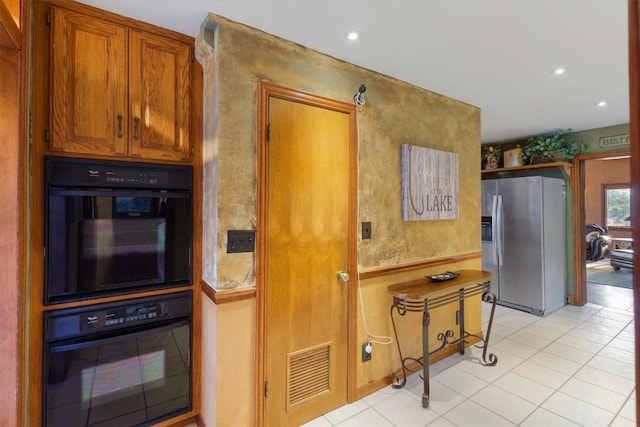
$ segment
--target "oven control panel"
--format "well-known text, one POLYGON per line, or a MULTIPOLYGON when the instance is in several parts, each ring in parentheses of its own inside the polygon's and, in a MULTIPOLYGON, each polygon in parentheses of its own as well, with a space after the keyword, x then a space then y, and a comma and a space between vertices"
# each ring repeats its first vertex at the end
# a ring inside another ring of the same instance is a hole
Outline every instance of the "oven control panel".
POLYGON ((48 187, 81 187, 104 188, 142 188, 192 190, 192 167, 185 165, 172 165, 93 160, 83 159, 61 158, 49 155, 46 160, 46 182, 48 187))
POLYGON ((84 325, 81 324, 81 329, 89 329, 104 328, 112 326, 135 323, 157 318, 165 316, 169 314, 169 309, 167 304, 159 303, 148 303, 139 305, 127 306, 127 307, 89 313, 81 317, 81 321, 84 325))
POLYGON ((95 333, 99 334, 104 331, 157 322, 161 322, 171 319, 190 318, 192 313, 192 298, 191 291, 184 291, 179 293, 133 299, 125 301, 51 311, 45 313, 45 340, 50 341, 75 337, 85 337, 95 333))

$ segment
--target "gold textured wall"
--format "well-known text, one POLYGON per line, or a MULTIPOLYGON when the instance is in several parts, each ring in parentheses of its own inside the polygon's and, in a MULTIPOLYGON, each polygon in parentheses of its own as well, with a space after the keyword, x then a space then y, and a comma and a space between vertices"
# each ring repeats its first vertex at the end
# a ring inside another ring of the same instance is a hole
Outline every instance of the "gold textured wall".
POLYGON ((254 229, 256 222, 256 156, 257 84, 261 79, 299 90, 351 103, 359 84, 367 85, 366 104, 358 109, 359 157, 359 221, 371 221, 374 238, 360 243, 358 264, 362 268, 386 266, 480 250, 480 232, 479 209, 480 179, 477 155, 480 144, 480 112, 478 108, 338 60, 219 17, 212 17, 218 24, 217 56, 219 67, 218 91, 219 103, 218 144, 218 267, 217 288, 254 286, 255 279, 253 254, 226 254, 226 232, 230 229, 254 229), (459 220, 403 222, 401 207, 401 144, 418 145, 459 154, 459 185, 460 215, 459 220))
MULTIPOLYGON (((205 159, 205 164, 215 164, 215 187, 204 182, 204 188, 217 188, 216 218, 205 218, 217 232, 217 251, 204 256, 216 260, 215 276, 206 280, 219 290, 255 286, 255 259, 253 253, 226 254, 226 232, 231 229, 254 229, 256 224, 256 179, 258 82, 262 80, 340 101, 351 102, 360 84, 366 84, 366 105, 358 107, 357 118, 359 154, 358 169, 358 222, 372 222, 373 239, 358 242, 358 266, 362 270, 393 266, 480 251, 480 178, 478 156, 480 149, 480 112, 478 108, 331 57, 214 15, 209 15, 208 26, 215 29, 215 93, 204 93, 217 101, 215 117, 205 117, 205 124, 214 134, 207 143, 216 144, 210 151, 216 158, 205 159), (459 157, 459 220, 402 222, 401 167, 401 144, 411 144, 457 153, 459 157)), ((243 302, 232 302, 224 311, 212 304, 203 304, 203 318, 217 326, 203 334, 203 348, 216 348, 218 354, 227 351, 246 355, 231 366, 221 365, 229 359, 214 360, 210 354, 203 354, 203 368, 211 374, 202 378, 203 396, 210 390, 218 390, 216 423, 219 427, 245 421, 249 426, 253 401, 248 399, 234 406, 220 405, 224 398, 221 394, 234 379, 242 384, 251 384, 255 359, 254 334, 238 343, 228 331, 230 318, 223 314, 227 311, 234 313, 232 330, 255 334, 255 312, 247 310, 243 302), (238 419, 238 411, 247 415, 245 420, 238 419), (234 375, 226 375, 230 368, 234 375)), ((362 282, 365 311, 371 332, 390 333, 389 308, 391 300, 386 291, 387 282, 419 276, 429 271, 425 269, 402 275, 362 282)), ((390 346, 377 350, 374 364, 358 365, 357 386, 377 381, 398 367, 397 356, 390 346)), ((479 258, 440 268, 480 268, 479 258)), ((421 333, 418 325, 404 327, 414 343, 421 333)), ((214 425, 213 416, 203 401, 203 422, 214 425)), ((357 342, 367 339, 359 319, 357 342)), ((253 390, 247 390, 246 396, 253 396, 253 390)), ((480 329, 477 321, 472 328, 480 329)))
POLYGON ((480 113, 477 108, 379 75, 364 77, 367 85, 367 104, 358 110, 359 148, 359 220, 372 222, 372 239, 360 242, 358 264, 362 269, 400 264, 473 251, 480 249, 479 192, 479 171, 476 153, 480 143, 480 113), (402 222, 401 144, 417 145, 459 154, 459 220, 402 222))

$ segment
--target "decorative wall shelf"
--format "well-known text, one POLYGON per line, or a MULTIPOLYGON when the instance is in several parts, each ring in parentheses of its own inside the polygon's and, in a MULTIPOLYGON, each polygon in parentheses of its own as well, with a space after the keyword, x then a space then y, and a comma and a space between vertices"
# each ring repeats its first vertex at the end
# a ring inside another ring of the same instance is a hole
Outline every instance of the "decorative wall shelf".
POLYGON ((571 176, 572 163, 562 162, 554 162, 552 163, 547 163, 528 165, 518 167, 502 168, 484 170, 480 170, 482 175, 487 175, 504 173, 513 172, 525 172, 527 171, 538 170, 559 169, 564 171, 568 175, 566 176, 571 176))

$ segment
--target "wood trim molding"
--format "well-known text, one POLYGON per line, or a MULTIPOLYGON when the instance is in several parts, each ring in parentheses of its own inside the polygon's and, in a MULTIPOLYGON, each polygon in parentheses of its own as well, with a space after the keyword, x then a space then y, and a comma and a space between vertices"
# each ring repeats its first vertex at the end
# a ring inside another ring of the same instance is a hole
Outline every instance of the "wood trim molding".
MULTIPOLYGON (((203 137, 203 80, 204 76, 201 64, 197 61, 192 61, 190 78, 191 86, 191 104, 190 143, 192 151, 193 177, 193 191, 196 196, 193 201, 193 236, 203 236, 203 198, 196 195, 203 195, 203 157, 202 153, 203 137)), ((202 397, 205 392, 202 388, 202 304, 201 282, 197 279, 202 277, 203 262, 202 239, 192 239, 193 261, 192 279, 193 287, 193 312, 192 317, 194 336, 192 347, 193 354, 199 356, 193 357, 192 368, 193 372, 192 385, 192 411, 196 416, 201 412, 202 397)))
MULTIPOLYGON (((20 236, 27 236, 30 222, 27 218, 30 214, 28 206, 30 170, 29 165, 29 150, 30 142, 28 124, 30 119, 28 107, 29 103, 30 89, 28 83, 31 70, 29 65, 30 61, 29 55, 21 54, 20 76, 21 82, 20 89, 20 134, 21 148, 19 152, 19 187, 23 196, 19 199, 19 211, 20 217, 19 228, 20 236)), ((27 270, 29 266, 28 259, 29 247, 27 238, 20 238, 19 243, 19 280, 18 287, 19 321, 22 326, 18 342, 18 350, 19 361, 17 369, 18 379, 17 389, 18 395, 18 408, 17 425, 26 425, 28 404, 29 400, 26 394, 29 382, 27 376, 28 368, 26 355, 28 339, 28 329, 24 324, 29 312, 27 305, 27 270)), ((31 2, 22 1, 20 5, 20 28, 31 28, 32 19, 31 14, 32 9, 31 2)), ((21 52, 28 52, 31 41, 31 34, 27 34, 21 37, 21 52)))
MULTIPOLYGON (((640 6, 637 0, 628 0, 628 39, 629 75, 630 123, 631 154, 630 169, 632 192, 637 194, 640 184, 640 66, 640 6)), ((633 279, 634 314, 637 319, 640 314, 640 278, 635 273, 633 279)), ((635 217, 640 215, 640 198, 632 197, 631 214, 635 217)), ((635 351, 636 355, 640 354, 640 340, 638 336, 640 332, 640 322, 635 322, 635 351)), ((640 394, 636 394, 636 419, 640 419, 640 394)), ((640 227, 633 227, 632 236, 636 241, 640 239, 640 227)), ((635 369, 635 376, 636 387, 640 380, 640 369, 635 369)), ((635 251, 633 257, 635 263, 640 263, 639 251, 635 251)))
POLYGON ((201 287, 202 293, 210 299, 214 303, 218 305, 242 300, 247 299, 251 299, 256 297, 256 287, 245 287, 229 289, 224 289, 220 290, 213 288, 210 284, 205 281, 201 281, 201 287))
POLYGON ((181 416, 169 419, 169 420, 162 421, 157 424, 154 424, 154 426, 159 427, 187 427, 196 424, 200 426, 198 423, 199 415, 191 415, 188 414, 181 416))
POLYGON ((554 162, 552 163, 547 163, 528 165, 521 166, 517 167, 507 168, 502 168, 481 170, 482 175, 498 174, 504 172, 519 172, 532 170, 539 169, 549 169, 556 168, 564 170, 567 175, 571 175, 571 169, 572 165, 570 163, 562 162, 554 162))
POLYGON ((54 6, 80 12, 86 15, 95 17, 104 20, 108 20, 127 27, 141 30, 158 35, 167 37, 187 43, 193 46, 196 40, 192 37, 166 28, 161 27, 131 18, 94 7, 86 4, 77 2, 73 0, 46 0, 46 2, 54 6))
POLYGON ((584 236, 585 222, 585 208, 584 195, 582 190, 585 185, 585 165, 583 160, 579 157, 574 157, 573 162, 575 172, 571 178, 573 219, 573 242, 574 250, 573 257, 574 285, 573 294, 568 294, 568 304, 581 306, 587 303, 586 282, 586 272, 585 261, 586 244, 584 236))
MULTIPOLYGON (((265 233, 258 232, 256 240, 256 333, 255 344, 255 387, 256 391, 255 404, 255 427, 261 427, 265 426, 265 398, 262 392, 265 386, 266 366, 266 357, 265 353, 266 343, 266 312, 267 308, 266 299, 266 269, 265 262, 267 251, 265 233)), ((258 82, 257 141, 257 166, 256 170, 257 186, 257 222, 256 226, 257 230, 266 230, 266 213, 267 191, 266 185, 267 169, 267 154, 265 129, 268 123, 268 105, 269 91, 262 82, 258 82)))
POLYGON ((619 149, 621 150, 609 151, 602 151, 582 154, 575 157, 574 160, 574 167, 575 165, 575 160, 593 160, 613 158, 622 157, 627 157, 631 154, 629 149, 619 149))
POLYGON ((360 272, 359 275, 360 280, 406 272, 417 270, 440 265, 449 264, 480 258, 482 257, 482 251, 476 251, 467 253, 444 257, 430 259, 412 263, 401 264, 397 265, 368 269, 360 272))

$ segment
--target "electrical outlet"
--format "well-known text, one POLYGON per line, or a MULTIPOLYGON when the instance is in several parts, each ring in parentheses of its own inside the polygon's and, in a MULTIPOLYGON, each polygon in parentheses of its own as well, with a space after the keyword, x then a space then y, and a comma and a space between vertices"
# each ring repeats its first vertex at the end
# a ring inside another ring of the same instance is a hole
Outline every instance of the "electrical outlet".
POLYGON ((255 230, 228 230, 227 239, 227 253, 254 252, 255 244, 255 230))
POLYGON ((362 222, 362 240, 371 239, 372 230, 371 223, 372 222, 362 222))
POLYGON ((371 360, 372 354, 372 349, 371 344, 368 342, 362 345, 362 362, 366 362, 371 360))

